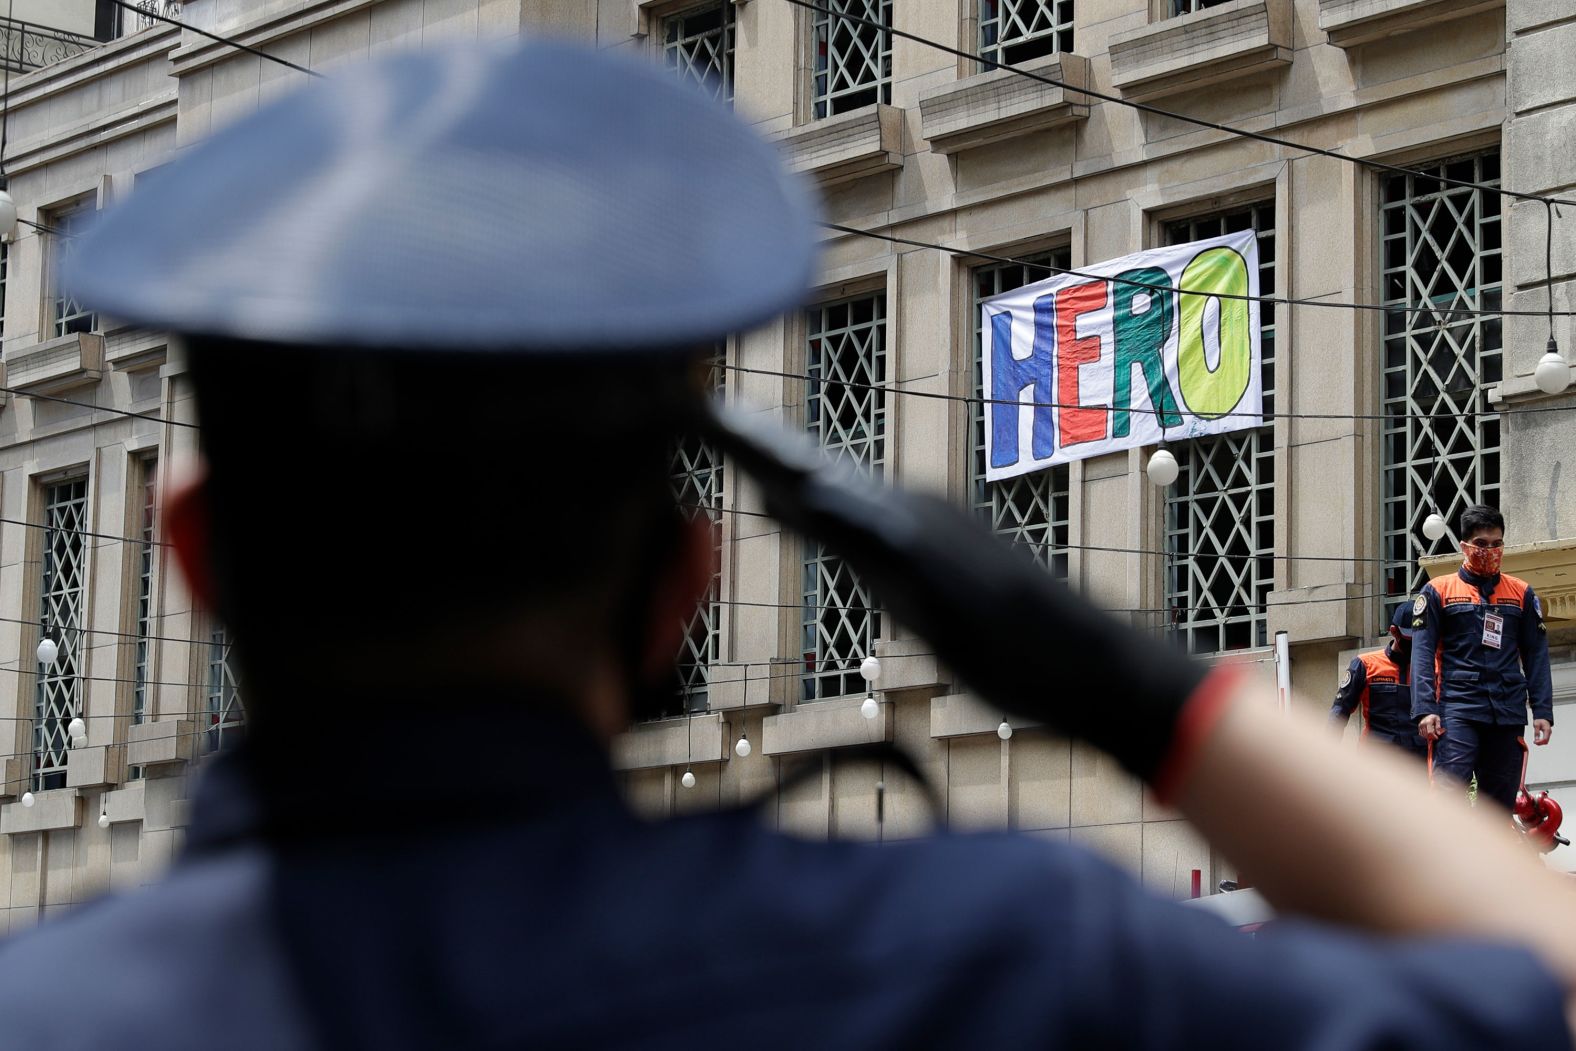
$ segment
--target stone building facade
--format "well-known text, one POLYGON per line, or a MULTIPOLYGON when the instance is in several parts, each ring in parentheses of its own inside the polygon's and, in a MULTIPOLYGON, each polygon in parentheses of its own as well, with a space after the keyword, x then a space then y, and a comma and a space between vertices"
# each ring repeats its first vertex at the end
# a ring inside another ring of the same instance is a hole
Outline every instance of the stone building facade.
MULTIPOLYGON (((1213 660, 1243 661, 1272 682, 1274 635, 1286 632, 1297 703, 1325 707, 1349 654, 1374 645, 1387 609, 1443 564, 1419 530, 1424 515, 1478 499, 1501 503, 1511 524, 1507 568, 1531 578, 1549 608, 1561 710, 1555 744, 1535 756, 1533 779, 1562 793, 1576 783, 1576 707, 1576 491, 1568 471, 1576 396, 1544 397, 1529 378, 1548 338, 1542 318, 1471 319, 1266 304, 1261 312, 1272 417, 1263 428, 1177 445, 1181 477, 1164 491, 1145 480, 1146 450, 1108 455, 999 484, 983 481, 977 301, 1064 268, 1234 230, 1257 232, 1265 294, 1331 302, 1412 303, 1576 309, 1576 226, 1556 215, 1552 284, 1544 271, 1544 206, 1432 182, 1430 174, 1576 196, 1576 163, 1563 148, 1576 121, 1576 23, 1560 0, 823 0, 813 4, 1038 73, 1059 87, 782 0, 187 0, 157 9, 317 71, 450 39, 554 32, 643 56, 727 100, 821 187, 828 221, 915 244, 828 230, 820 283, 807 309, 725 341, 715 373, 721 394, 801 429, 883 481, 947 494, 1108 608, 1213 660), (1416 170, 1385 174, 1082 95, 1077 88, 1416 170)), ((220 626, 194 607, 159 544, 156 514, 164 481, 195 445, 179 345, 78 310, 49 277, 76 227, 178 151, 306 76, 169 25, 130 23, 76 54, 10 74, 3 169, 24 221, 5 248, 4 405, 0 407, 0 724, 13 727, 0 803, 0 934, 101 891, 149 880, 178 848, 190 775, 244 711, 220 626), (46 631, 61 650, 47 667, 34 654, 46 631), (85 719, 86 740, 71 742, 69 717, 85 719)), ((778 529, 750 485, 700 444, 674 455, 680 499, 717 521, 720 572, 681 658, 673 716, 638 726, 618 742, 616 759, 635 805, 653 815, 761 800, 765 819, 804 834, 900 838, 944 821, 961 828, 1008 825, 1110 853, 1165 895, 1232 875, 1231 867, 1104 756, 1029 725, 1008 725, 888 617, 836 555, 778 529), (936 790, 936 808, 908 777, 845 751, 881 739, 904 747, 936 790), (873 720, 859 666, 879 657, 873 720)), ((1570 319, 1555 319, 1560 347, 1573 350, 1570 319)), ((1120 698, 1083 698, 1122 718, 1120 698)))

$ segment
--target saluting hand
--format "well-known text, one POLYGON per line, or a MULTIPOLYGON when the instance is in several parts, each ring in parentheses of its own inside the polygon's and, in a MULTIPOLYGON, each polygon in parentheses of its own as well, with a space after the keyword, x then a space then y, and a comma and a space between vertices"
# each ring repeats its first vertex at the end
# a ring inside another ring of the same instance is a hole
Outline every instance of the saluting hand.
POLYGON ((1539 746, 1548 744, 1552 736, 1552 725, 1550 721, 1545 719, 1536 719, 1532 722, 1535 733, 1534 743, 1539 746))
POLYGON ((1436 715, 1426 715, 1418 723, 1418 733, 1427 740, 1433 741, 1443 737, 1444 733, 1440 717, 1436 715))

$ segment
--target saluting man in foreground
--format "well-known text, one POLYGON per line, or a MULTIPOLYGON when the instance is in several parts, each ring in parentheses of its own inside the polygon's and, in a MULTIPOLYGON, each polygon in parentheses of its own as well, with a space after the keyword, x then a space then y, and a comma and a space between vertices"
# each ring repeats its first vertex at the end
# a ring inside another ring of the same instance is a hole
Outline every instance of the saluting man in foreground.
POLYGON ((708 405, 693 378, 702 347, 802 303, 814 278, 814 211, 771 147, 726 109, 630 60, 559 44, 467 48, 388 58, 275 102, 182 154, 73 252, 67 286, 97 310, 186 338, 206 468, 167 498, 166 533, 196 594, 233 630, 253 716, 247 740, 204 770, 184 851, 162 883, 55 919, 0 948, 0 1039, 20 1049, 711 1047, 1565 1048, 1576 974, 1576 897, 1494 821, 1432 799, 1397 756, 1342 751, 1311 715, 1278 715, 1274 700, 1096 611, 956 507, 843 474, 759 418, 708 405), (1015 834, 937 834, 891 845, 798 841, 746 811, 648 823, 625 808, 609 766, 609 744, 666 684, 684 620, 711 577, 709 525, 685 522, 667 485, 669 443, 696 430, 723 444, 783 521, 835 547, 983 698, 1110 752, 1249 872, 1280 910, 1318 919, 1257 940, 1149 893, 1084 849, 1015 834))

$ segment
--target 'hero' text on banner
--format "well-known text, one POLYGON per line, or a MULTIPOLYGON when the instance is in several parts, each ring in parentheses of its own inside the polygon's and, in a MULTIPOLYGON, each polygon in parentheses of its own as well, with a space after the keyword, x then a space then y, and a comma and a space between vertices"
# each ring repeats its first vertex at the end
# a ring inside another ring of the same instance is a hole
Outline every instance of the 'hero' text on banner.
POLYGON ((993 481, 1108 452, 1262 425, 1261 347, 1257 303, 1232 296, 1259 296, 1257 243, 1251 230, 1212 239, 1137 253, 1082 270, 1099 277, 1059 275, 983 301, 982 310, 984 392, 986 397, 987 479, 993 481))

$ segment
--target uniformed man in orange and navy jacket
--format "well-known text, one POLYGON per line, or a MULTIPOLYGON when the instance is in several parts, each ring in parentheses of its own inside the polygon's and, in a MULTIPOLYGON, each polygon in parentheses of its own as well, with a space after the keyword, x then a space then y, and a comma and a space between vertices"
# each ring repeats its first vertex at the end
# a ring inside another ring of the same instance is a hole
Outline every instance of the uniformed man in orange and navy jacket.
POLYGON ((1388 631, 1390 638, 1384 649, 1354 657, 1342 679, 1328 718, 1332 726, 1344 728, 1355 709, 1362 712, 1362 738, 1388 742, 1421 759, 1426 759, 1427 743, 1417 731, 1411 717, 1411 676, 1412 616, 1409 602, 1396 606, 1388 631))
POLYGON ((1552 734, 1552 685, 1545 625, 1539 600, 1527 582, 1499 571, 1503 553, 1504 519, 1496 509, 1480 505, 1468 508, 1459 520, 1464 564, 1457 573, 1431 580, 1413 602, 1412 715, 1423 737, 1433 742, 1433 769, 1465 782, 1476 773, 1479 793, 1511 809, 1518 789, 1523 739, 1530 703, 1537 745, 1546 745, 1552 734))

